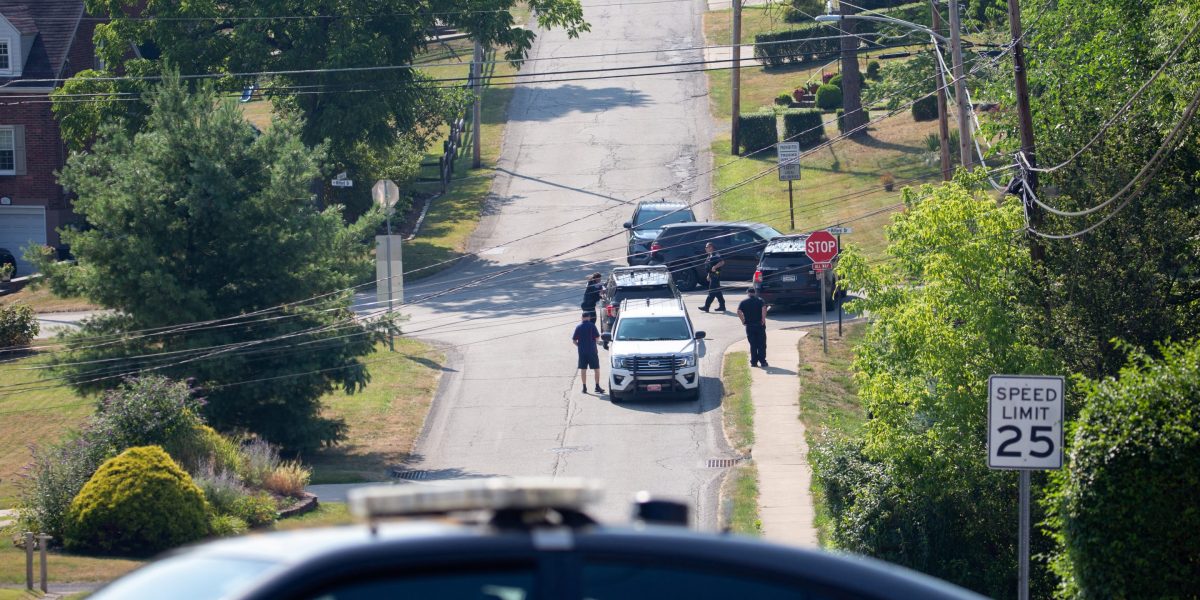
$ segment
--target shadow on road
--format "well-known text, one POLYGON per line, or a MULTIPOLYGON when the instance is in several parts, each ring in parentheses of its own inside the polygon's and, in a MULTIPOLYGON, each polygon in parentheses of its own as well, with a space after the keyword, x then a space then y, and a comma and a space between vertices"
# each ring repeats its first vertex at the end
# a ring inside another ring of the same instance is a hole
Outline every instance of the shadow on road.
POLYGON ((723 396, 723 387, 719 377, 711 377, 701 376, 700 383, 702 391, 700 399, 695 401, 687 400, 675 397, 650 398, 644 397, 624 401, 616 405, 621 408, 641 412, 660 414, 701 414, 709 412, 719 407, 723 396))
POLYGON ((620 107, 640 107, 651 103, 648 95, 640 91, 617 87, 593 88, 570 84, 553 87, 535 87, 518 90, 518 95, 523 93, 531 95, 523 102, 514 102, 514 105, 527 107, 518 114, 510 114, 510 121, 548 121, 561 118, 572 113, 597 113, 620 107))

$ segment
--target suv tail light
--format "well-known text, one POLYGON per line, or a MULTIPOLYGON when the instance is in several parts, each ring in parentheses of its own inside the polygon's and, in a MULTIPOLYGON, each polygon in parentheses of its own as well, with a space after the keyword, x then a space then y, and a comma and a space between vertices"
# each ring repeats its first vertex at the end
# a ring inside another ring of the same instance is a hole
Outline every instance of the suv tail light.
POLYGON ((761 283, 762 281, 762 271, 760 270, 756 270, 753 276, 753 282, 756 283, 761 283))
POLYGON ((614 305, 608 304, 605 309, 607 316, 611 318, 615 318, 616 309, 614 305))
POLYGON ((661 249, 661 245, 656 241, 651 243, 650 248, 650 252, 654 253, 660 251, 661 249))

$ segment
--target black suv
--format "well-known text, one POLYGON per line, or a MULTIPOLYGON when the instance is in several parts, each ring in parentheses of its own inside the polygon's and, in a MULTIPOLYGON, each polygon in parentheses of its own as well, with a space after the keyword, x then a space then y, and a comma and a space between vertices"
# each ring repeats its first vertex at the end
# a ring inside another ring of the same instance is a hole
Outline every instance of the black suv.
POLYGON ((601 301, 603 308, 601 312, 601 332, 610 332, 617 318, 621 302, 627 299, 678 298, 680 294, 667 268, 661 265, 650 265, 648 266, 620 267, 613 269, 606 282, 601 301))
POLYGON ((703 269, 706 258, 705 245, 711 241, 726 262, 721 273, 723 280, 750 280, 757 267, 760 253, 769 241, 783 234, 766 224, 741 222, 707 222, 678 224, 665 226, 651 247, 651 263, 656 264, 665 264, 674 274, 676 284, 681 291, 689 291, 701 284, 706 278, 703 269))
MULTIPOLYGON (((812 268, 813 261, 805 253, 805 244, 808 234, 782 236, 771 240, 764 249, 753 278, 759 297, 769 305, 820 303, 821 275, 812 268)), ((831 305, 836 297, 836 278, 831 269, 823 272, 826 282, 827 299, 831 305)), ((831 265, 836 266, 836 257, 831 265)))
POLYGON ((650 247, 665 225, 677 223, 695 222, 695 216, 687 204, 680 202, 660 200, 639 202, 635 209, 631 220, 622 225, 628 230, 627 262, 630 266, 648 264, 650 247))

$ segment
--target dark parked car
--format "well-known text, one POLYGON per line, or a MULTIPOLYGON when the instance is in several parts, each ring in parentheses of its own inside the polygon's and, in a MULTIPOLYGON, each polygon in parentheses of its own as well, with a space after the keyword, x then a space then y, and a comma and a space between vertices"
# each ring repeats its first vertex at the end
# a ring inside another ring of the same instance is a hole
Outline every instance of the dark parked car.
POLYGON ((441 482, 448 485, 384 486, 350 491, 351 510, 370 522, 357 525, 258 534, 216 541, 175 551, 117 580, 88 597, 94 600, 133 600, 167 598, 243 600, 368 600, 397 598, 563 600, 724 599, 728 598, 838 600, 861 599, 982 599, 978 595, 913 571, 865 558, 781 546, 750 538, 688 531, 686 505, 640 497, 635 506, 635 526, 598 525, 582 508, 599 496, 599 489, 589 482, 567 478, 539 479, 537 485, 521 479, 498 478, 441 482))
POLYGON ((9 277, 17 277, 17 272, 16 270, 17 266, 15 256, 10 251, 5 248, 0 248, 0 265, 11 265, 12 269, 9 277))
MULTIPOLYGON (((814 271, 811 260, 805 252, 805 242, 808 234, 782 236, 771 240, 764 249, 753 278, 760 298, 769 305, 794 305, 820 302, 821 284, 820 277, 824 276, 826 283, 826 297, 831 305, 836 297, 836 277, 831 269, 820 274, 814 271)), ((837 266, 836 257, 831 266, 837 266)))
POLYGON ((650 246, 665 225, 695 221, 694 214, 687 204, 680 202, 660 200, 639 202, 630 221, 623 224, 628 231, 627 261, 629 265, 643 265, 649 262, 650 246))
POLYGON ((706 222, 677 224, 665 226, 651 248, 651 263, 668 265, 674 275, 677 287, 683 291, 689 291, 702 284, 706 278, 703 267, 706 259, 705 244, 711 241, 726 262, 721 274, 723 281, 747 281, 751 279, 758 265, 760 253, 767 243, 782 234, 770 226, 758 223, 736 222, 706 222))
POLYGON ((627 299, 678 298, 680 294, 667 268, 661 265, 648 265, 646 266, 624 267, 614 268, 606 283, 601 302, 603 309, 601 313, 601 332, 610 332, 618 314, 621 302, 627 299))

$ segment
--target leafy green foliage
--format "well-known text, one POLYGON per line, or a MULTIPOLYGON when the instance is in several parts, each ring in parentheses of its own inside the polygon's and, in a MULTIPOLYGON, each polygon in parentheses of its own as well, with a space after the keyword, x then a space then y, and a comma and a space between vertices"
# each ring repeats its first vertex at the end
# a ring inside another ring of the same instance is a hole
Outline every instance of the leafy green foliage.
MULTIPOLYGON (((985 446, 987 378, 994 373, 1054 372, 1050 353, 1038 346, 1039 334, 1016 299, 1030 259, 1018 233, 1023 224, 1021 207, 1011 200, 1001 205, 977 190, 980 180, 962 176, 955 183, 904 190, 907 211, 896 215, 887 230, 889 262, 873 265, 853 246, 843 254, 837 273, 846 287, 864 292, 851 309, 873 315, 874 320, 857 350, 855 368, 860 397, 871 416, 862 438, 819 449, 814 472, 829 495, 834 525, 833 538, 840 547, 909 566, 998 598, 1012 596, 1015 589, 1016 539, 1011 533, 1016 511, 1016 474, 989 470, 981 450, 985 446)), ((1035 564, 1035 593, 1049 588, 1047 571, 1035 564)), ((1050 547, 1046 537, 1034 538, 1035 553, 1050 547)))
POLYGON ((75 551, 135 556, 146 556, 202 538, 209 533, 209 522, 203 493, 194 484, 189 476, 159 446, 132 447, 101 465, 71 504, 64 538, 67 549, 75 551))
POLYGON ((768 113, 746 114, 739 115, 739 140, 742 153, 752 152, 772 146, 778 142, 777 118, 774 112, 768 113))
POLYGON ((269 494, 261 492, 242 496, 234 504, 232 514, 246 522, 250 527, 260 527, 274 523, 278 516, 278 511, 275 499, 269 494))
POLYGON ((839 51, 838 39, 831 38, 837 33, 835 29, 824 24, 809 22, 788 30, 755 34, 754 56, 768 67, 778 67, 787 64, 799 64, 817 60, 839 51))
POLYGON ((1186 597, 1194 593, 1200 578, 1200 508, 1195 499, 1200 486, 1200 340, 1162 346, 1160 361, 1138 352, 1117 378, 1086 382, 1082 387, 1086 396, 1078 418, 1072 426, 1066 468, 1052 475, 1051 492, 1045 501, 1060 548, 1053 567, 1063 580, 1059 595, 1091 598, 1186 597))
POLYGON ((40 326, 32 307, 20 304, 0 306, 0 348, 26 346, 34 339, 40 330, 40 326))
POLYGON ((791 93, 783 92, 776 97, 774 101, 775 104, 781 106, 787 106, 793 101, 791 93))
POLYGON ((249 528, 247 523, 240 518, 232 515, 228 515, 214 514, 210 519, 210 527, 212 535, 216 537, 232 537, 245 534, 249 528))
POLYGON ((936 94, 923 97, 914 102, 911 107, 912 116, 915 121, 930 121, 938 119, 938 96, 936 94))
POLYGON ((91 320, 58 359, 63 372, 83 391, 112 386, 117 380, 82 360, 121 359, 125 372, 148 367, 176 379, 193 377, 208 399, 203 411, 209 422, 220 430, 248 430, 298 450, 336 442, 344 436, 345 423, 320 416, 320 396, 338 387, 350 392, 362 388, 369 376, 360 359, 382 335, 382 325, 365 325, 352 319, 348 293, 331 293, 371 276, 368 240, 380 219, 375 210, 347 227, 337 209, 316 210, 308 188, 318 173, 324 150, 307 148, 300 138, 301 123, 283 117, 267 132, 258 134, 247 124, 232 101, 221 101, 208 85, 191 92, 176 78, 170 78, 151 94, 144 128, 134 136, 114 125, 106 127, 90 153, 73 155, 60 179, 75 195, 74 208, 90 228, 62 233, 78 262, 53 264, 46 270, 54 287, 75 291, 117 313, 91 320), (122 332, 225 318, 225 327, 122 338, 122 332), (89 337, 112 335, 121 339, 105 345, 88 344, 89 337), (243 317, 269 310, 270 320, 243 317), (171 352, 174 362, 163 362, 161 352, 171 352))
POLYGON ((832 111, 842 107, 843 99, 843 95, 841 89, 833 84, 822 84, 817 90, 816 95, 816 106, 820 109, 827 111, 832 111))
POLYGON ((837 86, 840 90, 842 87, 842 80, 843 78, 841 73, 838 73, 831 77, 827 83, 830 85, 837 86))
POLYGON ((802 109, 798 110, 789 110, 783 113, 784 135, 787 140, 799 143, 801 148, 810 148, 818 144, 825 138, 824 125, 824 115, 821 110, 811 109, 802 109))
POLYGON ((872 60, 868 62, 865 75, 867 79, 873 80, 877 80, 881 79, 880 71, 881 65, 878 60, 872 60))

